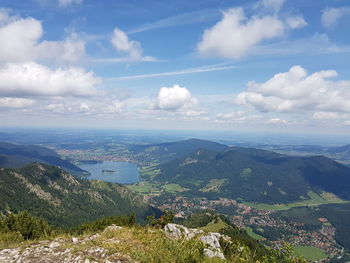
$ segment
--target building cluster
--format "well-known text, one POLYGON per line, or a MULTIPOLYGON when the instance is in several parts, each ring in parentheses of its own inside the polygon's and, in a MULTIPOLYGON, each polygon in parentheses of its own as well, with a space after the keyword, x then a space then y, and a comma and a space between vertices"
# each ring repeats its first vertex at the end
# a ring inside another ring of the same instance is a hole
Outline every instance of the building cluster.
POLYGON ((264 229, 264 227, 269 227, 289 234, 281 234, 282 238, 280 238, 275 241, 265 241, 271 243, 277 247, 282 245, 286 241, 293 245, 300 246, 312 246, 324 250, 328 255, 333 256, 338 255, 342 253, 342 249, 336 242, 334 238, 336 229, 330 225, 326 218, 321 218, 318 220, 324 224, 320 229, 311 230, 307 228, 303 228, 304 224, 300 222, 296 222, 288 223, 275 216, 274 217, 275 211, 271 210, 262 210, 240 203, 235 200, 225 198, 221 198, 216 200, 209 200, 205 198, 191 198, 183 196, 178 196, 175 198, 170 198, 162 201, 162 205, 158 206, 162 209, 169 209, 174 211, 176 217, 185 218, 193 213, 204 210, 223 211, 230 216, 231 221, 237 226, 241 228, 252 227, 264 229))

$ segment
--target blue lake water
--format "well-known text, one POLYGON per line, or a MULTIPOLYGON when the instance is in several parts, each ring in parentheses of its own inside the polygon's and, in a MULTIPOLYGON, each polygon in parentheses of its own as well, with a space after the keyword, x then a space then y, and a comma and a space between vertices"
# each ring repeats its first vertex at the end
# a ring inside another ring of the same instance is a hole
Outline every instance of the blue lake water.
POLYGON ((114 183, 128 184, 138 182, 140 181, 138 168, 135 164, 127 162, 120 162, 104 161, 106 162, 87 164, 80 164, 79 167, 84 170, 88 171, 92 175, 87 178, 93 180, 101 180, 114 183))

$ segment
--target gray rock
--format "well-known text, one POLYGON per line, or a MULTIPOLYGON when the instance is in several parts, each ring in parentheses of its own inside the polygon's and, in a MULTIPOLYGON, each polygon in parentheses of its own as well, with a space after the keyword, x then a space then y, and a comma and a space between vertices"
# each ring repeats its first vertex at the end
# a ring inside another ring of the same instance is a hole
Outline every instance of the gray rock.
POLYGON ((164 228, 165 234, 170 237, 173 238, 178 239, 182 238, 187 239, 191 239, 199 235, 204 233, 204 231, 196 229, 190 229, 181 225, 174 224, 170 223, 172 224, 167 224, 164 228))
POLYGON ((206 248, 205 250, 204 248, 204 252, 205 256, 209 257, 210 258, 216 258, 214 257, 220 258, 225 260, 224 254, 220 251, 214 251, 206 248))
POLYGON ((105 228, 103 232, 106 232, 118 230, 122 229, 122 227, 120 226, 118 226, 114 224, 111 225, 105 228))
POLYGON ((55 248, 56 248, 60 246, 60 243, 56 241, 54 241, 49 244, 49 248, 52 248, 50 249, 55 248))
POLYGON ((222 238, 224 238, 224 236, 218 233, 208 233, 208 234, 199 238, 202 242, 208 246, 204 251, 205 255, 210 258, 217 257, 223 259, 225 259, 224 255, 221 249, 220 240, 222 238))
POLYGON ((217 233, 210 233, 204 236, 201 236, 200 239, 202 242, 206 244, 210 247, 214 249, 219 249, 221 248, 220 243, 219 241, 222 236, 221 234, 217 233))

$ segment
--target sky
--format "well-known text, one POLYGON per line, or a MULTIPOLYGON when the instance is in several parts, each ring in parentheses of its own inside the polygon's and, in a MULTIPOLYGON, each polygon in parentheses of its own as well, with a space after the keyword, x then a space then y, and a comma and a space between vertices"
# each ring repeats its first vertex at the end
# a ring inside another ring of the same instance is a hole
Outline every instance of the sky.
POLYGON ((0 0, 0 110, 1 126, 22 127, 89 127, 93 128, 256 131, 323 133, 337 133, 348 134, 350 130, 350 2, 346 0, 262 0, 258 1, 238 0, 203 0, 197 1, 143 0, 0 0))

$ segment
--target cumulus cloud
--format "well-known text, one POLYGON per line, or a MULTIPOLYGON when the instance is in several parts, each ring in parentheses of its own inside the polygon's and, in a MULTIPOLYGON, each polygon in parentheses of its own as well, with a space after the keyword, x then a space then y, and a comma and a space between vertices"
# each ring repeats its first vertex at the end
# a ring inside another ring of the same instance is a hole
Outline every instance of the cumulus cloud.
POLYGON ((125 32, 117 28, 115 28, 113 32, 113 35, 111 41, 116 50, 127 54, 131 60, 141 60, 143 51, 141 47, 141 44, 137 41, 129 40, 129 39, 125 32))
POLYGON ((340 19, 346 16, 350 16, 350 7, 341 7, 339 8, 328 8, 324 10, 323 9, 322 18, 321 16, 322 23, 325 27, 330 28, 336 26, 336 25, 340 19))
POLYGON ((74 67, 64 68, 60 68, 53 70, 45 66, 32 62, 25 63, 10 63, 0 68, 0 95, 9 97, 38 96, 89 96, 97 94, 96 86, 100 83, 101 79, 97 77, 91 72, 87 72, 83 69, 74 67))
POLYGON ((58 0, 59 6, 66 7, 72 5, 79 5, 83 3, 83 0, 58 0))
POLYGON ((157 98, 157 106, 159 109, 168 110, 176 110, 183 107, 187 104, 196 102, 196 100, 192 98, 191 94, 188 89, 178 86, 180 85, 175 85, 172 87, 162 87, 159 92, 157 98))
POLYGON ((203 35, 202 40, 199 44, 198 47, 199 52, 205 55, 219 55, 217 56, 237 59, 247 54, 250 49, 263 40, 269 39, 283 35, 284 31, 284 25, 279 19, 273 16, 253 17, 249 20, 244 16, 244 12, 242 8, 233 8, 223 13, 223 19, 212 28, 205 31, 203 35))
POLYGON ((85 43, 77 34, 72 34, 63 41, 42 41, 43 31, 41 22, 33 18, 21 18, 9 15, 9 11, 2 9, 0 12, 0 62, 22 62, 34 60, 47 59, 63 62, 73 62, 77 61, 85 55, 85 43))
POLYGON ((332 78, 337 77, 337 72, 333 70, 327 70, 321 71, 308 75, 307 71, 300 66, 294 66, 287 72, 276 74, 269 80, 264 83, 249 82, 245 91, 241 93, 235 98, 235 102, 240 105, 251 106, 262 112, 305 112, 309 111, 314 112, 350 112, 350 81, 340 81, 332 80, 332 78))
POLYGON ((207 56, 217 56, 226 58, 237 59, 246 55, 255 47, 262 42, 271 40, 283 36, 288 29, 296 29, 304 27, 307 23, 302 16, 290 16, 285 19, 279 18, 277 14, 284 2, 281 0, 264 0, 264 1, 259 2, 258 8, 262 6, 265 9, 276 12, 272 14, 257 15, 247 18, 244 13, 243 8, 232 8, 224 12, 221 21, 220 21, 210 29, 205 30, 201 41, 198 45, 197 48, 200 54, 207 56))

